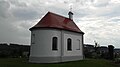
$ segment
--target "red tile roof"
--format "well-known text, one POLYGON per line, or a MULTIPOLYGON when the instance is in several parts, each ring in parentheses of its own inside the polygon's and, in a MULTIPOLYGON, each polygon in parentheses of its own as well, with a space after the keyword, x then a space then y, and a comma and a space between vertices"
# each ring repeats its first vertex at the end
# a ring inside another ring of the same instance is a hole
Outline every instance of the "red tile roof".
POLYGON ((74 21, 70 19, 56 14, 51 12, 48 12, 35 26, 29 29, 31 30, 37 28, 54 28, 66 30, 72 31, 76 32, 83 33, 74 22, 74 21))

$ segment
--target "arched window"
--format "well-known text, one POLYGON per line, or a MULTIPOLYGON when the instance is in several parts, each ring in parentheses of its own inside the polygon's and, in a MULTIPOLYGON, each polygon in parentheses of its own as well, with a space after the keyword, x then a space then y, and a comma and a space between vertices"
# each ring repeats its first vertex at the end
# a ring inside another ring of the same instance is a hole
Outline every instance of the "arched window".
POLYGON ((69 37, 67 40, 67 50, 70 51, 72 50, 72 41, 69 37))
POLYGON ((53 37, 52 40, 52 50, 58 50, 57 47, 57 41, 58 41, 57 37, 53 37))

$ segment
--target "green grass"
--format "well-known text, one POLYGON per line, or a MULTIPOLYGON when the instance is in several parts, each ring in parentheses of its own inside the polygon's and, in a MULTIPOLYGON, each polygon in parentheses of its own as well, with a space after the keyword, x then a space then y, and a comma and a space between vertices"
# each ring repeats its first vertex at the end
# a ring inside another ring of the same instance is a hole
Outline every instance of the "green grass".
POLYGON ((0 67, 120 67, 120 65, 117 64, 117 65, 111 62, 111 61, 100 59, 88 59, 77 61, 70 62, 58 63, 46 64, 42 64, 28 63, 29 62, 25 59, 23 58, 19 59, 21 58, 0 58, 0 67))

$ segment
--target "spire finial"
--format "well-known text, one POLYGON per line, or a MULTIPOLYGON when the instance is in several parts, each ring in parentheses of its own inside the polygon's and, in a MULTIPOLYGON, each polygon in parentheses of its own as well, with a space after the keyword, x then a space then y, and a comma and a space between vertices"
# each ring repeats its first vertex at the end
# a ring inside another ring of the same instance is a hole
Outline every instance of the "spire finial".
POLYGON ((70 5, 70 10, 72 13, 72 5, 70 5))
POLYGON ((69 11, 72 12, 73 6, 73 4, 71 2, 69 5, 69 11))
POLYGON ((73 16, 72 9, 73 4, 71 4, 73 3, 69 4, 69 9, 70 7, 69 11, 68 16, 69 14, 69 19, 73 20, 73 16))

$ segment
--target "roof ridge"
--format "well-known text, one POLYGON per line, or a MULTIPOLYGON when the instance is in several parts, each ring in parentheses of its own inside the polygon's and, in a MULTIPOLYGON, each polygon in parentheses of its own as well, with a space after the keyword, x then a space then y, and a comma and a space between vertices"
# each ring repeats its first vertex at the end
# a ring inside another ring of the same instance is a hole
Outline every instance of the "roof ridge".
MULTIPOLYGON (((64 15, 59 15, 59 14, 48 11, 48 13, 51 13, 58 16, 69 19, 68 17, 62 16, 64 15)), ((73 20, 70 19, 72 22, 73 20)))

